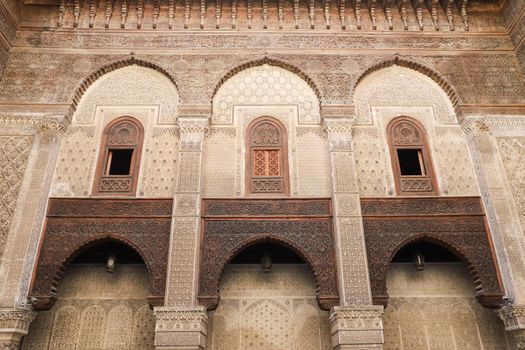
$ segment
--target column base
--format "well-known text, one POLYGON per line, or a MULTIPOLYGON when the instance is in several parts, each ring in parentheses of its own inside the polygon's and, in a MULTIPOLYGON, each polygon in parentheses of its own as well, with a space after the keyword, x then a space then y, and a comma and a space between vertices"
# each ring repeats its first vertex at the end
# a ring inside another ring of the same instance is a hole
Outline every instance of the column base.
POLYGON ((15 308, 7 308, 3 309, 0 309, 0 350, 19 350, 20 339, 28 333, 29 326, 36 316, 36 312, 29 309, 15 308))
POLYGON ((505 329, 510 336, 508 337, 510 345, 513 350, 525 350, 525 305, 506 305, 500 309, 499 314, 505 325, 505 329))
POLYGON ((383 306, 358 306, 336 307, 333 308, 329 319, 330 325, 332 345, 332 350, 374 350, 383 349, 384 338, 382 317, 383 313, 383 306))
POLYGON ((156 320, 155 335, 155 350, 202 350, 205 348, 207 332, 207 314, 206 309, 202 307, 193 309, 184 309, 173 307, 155 307, 154 312, 156 320))

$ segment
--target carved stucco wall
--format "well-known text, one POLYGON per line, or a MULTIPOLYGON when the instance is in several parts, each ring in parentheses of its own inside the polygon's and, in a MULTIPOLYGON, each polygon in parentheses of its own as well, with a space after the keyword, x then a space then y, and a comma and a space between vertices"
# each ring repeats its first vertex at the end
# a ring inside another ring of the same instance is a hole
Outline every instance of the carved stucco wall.
POLYGON ((285 69, 275 66, 265 64, 241 71, 228 80, 221 86, 213 100, 212 126, 204 145, 204 173, 203 192, 205 197, 225 197, 244 196, 245 190, 244 182, 245 170, 245 144, 246 128, 251 121, 260 116, 270 116, 279 119, 287 129, 288 145, 288 158, 291 196, 309 197, 330 196, 330 188, 328 147, 325 133, 320 124, 319 100, 310 86, 299 76, 285 69))
POLYGON ((75 197, 89 196, 91 192, 101 138, 104 128, 111 120, 126 115, 135 117, 144 125, 145 134, 137 192, 139 197, 170 197, 173 193, 177 164, 179 135, 175 125, 177 115, 178 99, 177 91, 169 79, 153 69, 133 65, 115 70, 103 76, 90 86, 82 98, 74 115, 72 124, 63 137, 53 184, 52 196, 75 197))
POLYGON ((423 124, 428 135, 430 151, 436 173, 440 195, 480 195, 466 137, 457 121, 451 104, 443 90, 428 77, 414 70, 398 66, 392 66, 370 74, 357 86, 354 97, 356 105, 356 123, 353 134, 353 140, 360 195, 365 196, 391 196, 395 194, 391 163, 386 134, 386 127, 390 120, 401 115, 414 117, 423 124))
POLYGON ((115 273, 106 273, 104 265, 72 265, 68 268, 65 278, 59 287, 58 300, 51 310, 39 313, 23 342, 22 350, 86 350, 90 349, 111 350, 153 350, 154 316, 145 299, 149 292, 150 283, 145 265, 118 265, 115 273))
POLYGON ((513 198, 517 208, 518 214, 522 224, 522 227, 525 228, 525 137, 502 137, 498 139, 499 149, 505 169, 510 187, 512 191, 513 198))
POLYGON ((412 264, 397 263, 391 265, 387 280, 387 286, 390 296, 389 303, 384 315, 385 350, 428 350, 432 349, 455 350, 502 350, 509 349, 503 325, 495 310, 483 308, 474 297, 474 287, 470 275, 462 263, 427 263, 424 271, 416 271, 412 264))
POLYGON ((210 313, 207 349, 216 350, 331 350, 328 323, 328 312, 319 310, 315 295, 315 283, 311 272, 306 265, 286 265, 276 264, 270 273, 262 272, 259 265, 230 265, 225 269, 220 288, 221 298, 218 308, 210 313))
POLYGON ((3 254, 8 237, 16 207, 19 194, 33 143, 33 137, 29 136, 2 136, 0 138, 0 261, 2 260, 3 254))

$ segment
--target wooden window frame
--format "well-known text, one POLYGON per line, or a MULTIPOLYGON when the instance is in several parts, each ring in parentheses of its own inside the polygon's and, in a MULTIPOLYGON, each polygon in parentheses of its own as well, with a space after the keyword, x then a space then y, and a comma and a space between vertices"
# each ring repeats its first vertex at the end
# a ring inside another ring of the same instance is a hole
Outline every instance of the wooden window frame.
POLYGON ((246 195, 252 197, 278 197, 289 196, 289 181, 287 137, 286 127, 277 119, 269 116, 264 116, 255 119, 250 123, 246 129, 246 141, 245 139, 246 152, 245 183, 246 195), (279 158, 280 176, 255 176, 254 159, 254 150, 263 150, 268 151, 275 150, 279 150, 279 158), (253 134, 258 126, 264 123, 268 123, 276 127, 279 133, 279 145, 259 146, 254 145, 253 140, 253 134), (279 179, 282 184, 282 190, 278 192, 274 192, 254 191, 254 181, 259 179, 261 180, 270 179, 279 179))
POLYGON ((93 187, 93 195, 102 196, 134 196, 136 192, 142 150, 144 137, 144 129, 141 122, 135 118, 128 116, 124 116, 115 119, 106 125, 102 137, 99 150, 99 154, 93 187), (132 149, 133 151, 130 163, 129 175, 110 175, 106 173, 109 168, 108 160, 109 152, 117 149, 132 149), (137 133, 133 144, 117 145, 109 143, 110 136, 114 128, 124 123, 131 123, 135 128, 137 133), (105 188, 108 183, 121 184, 125 184, 127 189, 120 190, 116 189, 114 190, 105 188))
POLYGON ((437 195, 438 189, 432 159, 430 154, 426 130, 418 120, 407 116, 399 116, 390 121, 387 127, 387 138, 388 140, 395 185, 397 195, 402 196, 430 196, 437 195), (422 175, 401 175, 401 169, 398 152, 399 149, 407 149, 418 150, 422 159, 420 164, 422 167, 422 175), (396 141, 394 133, 401 124, 412 127, 417 133, 416 140, 403 142, 396 141))

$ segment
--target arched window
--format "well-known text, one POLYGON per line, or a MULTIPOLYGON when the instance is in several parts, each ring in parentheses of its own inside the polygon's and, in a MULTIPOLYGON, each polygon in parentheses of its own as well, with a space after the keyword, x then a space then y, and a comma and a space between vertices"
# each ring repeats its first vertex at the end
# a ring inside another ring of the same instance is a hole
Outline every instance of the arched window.
POLYGON ((428 147, 426 133, 422 125, 417 121, 411 118, 402 116, 394 119, 388 125, 387 130, 393 169, 397 193, 400 195, 435 195, 437 191, 433 167, 428 147))
POLYGON ((101 195, 134 195, 136 190, 137 181, 144 134, 143 127, 139 121, 131 117, 122 117, 113 121, 106 126, 103 134, 94 184, 93 193, 101 195))
POLYGON ((247 152, 246 185, 248 194, 275 194, 288 195, 289 191, 288 178, 287 146, 286 132, 285 128, 278 120, 268 117, 263 117, 255 120, 248 126, 247 133, 247 152))

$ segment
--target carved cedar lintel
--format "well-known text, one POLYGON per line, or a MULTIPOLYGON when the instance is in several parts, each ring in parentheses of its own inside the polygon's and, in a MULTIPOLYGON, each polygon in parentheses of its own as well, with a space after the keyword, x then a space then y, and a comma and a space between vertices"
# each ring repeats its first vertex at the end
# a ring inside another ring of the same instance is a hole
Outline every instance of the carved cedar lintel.
POLYGON ((317 283, 318 291, 318 301, 321 308, 326 309, 338 304, 339 300, 332 230, 331 200, 327 199, 306 200, 288 199, 246 199, 242 200, 224 199, 203 199, 203 234, 199 298, 200 303, 210 309, 216 308, 219 298, 219 284, 221 274, 226 264, 237 254, 247 247, 258 242, 271 241, 287 246, 298 253, 312 269, 317 283))
POLYGON ((172 207, 172 199, 157 200, 139 199, 55 199, 51 198, 49 204, 48 215, 34 281, 32 286, 30 295, 36 299, 33 308, 37 310, 46 310, 53 306, 56 299, 56 292, 57 286, 67 266, 82 250, 99 242, 108 241, 119 241, 133 248, 143 259, 149 271, 153 296, 149 299, 158 305, 164 296, 172 207))
POLYGON ((374 303, 386 305, 388 298, 386 286, 386 277, 389 265, 396 253, 405 245, 420 240, 430 241, 449 249, 466 263, 473 276, 476 287, 476 295, 480 303, 487 307, 498 307, 502 302, 503 292, 490 238, 488 229, 485 222, 485 217, 479 197, 465 197, 447 198, 430 197, 426 198, 367 198, 361 199, 362 212, 372 291, 374 303))

